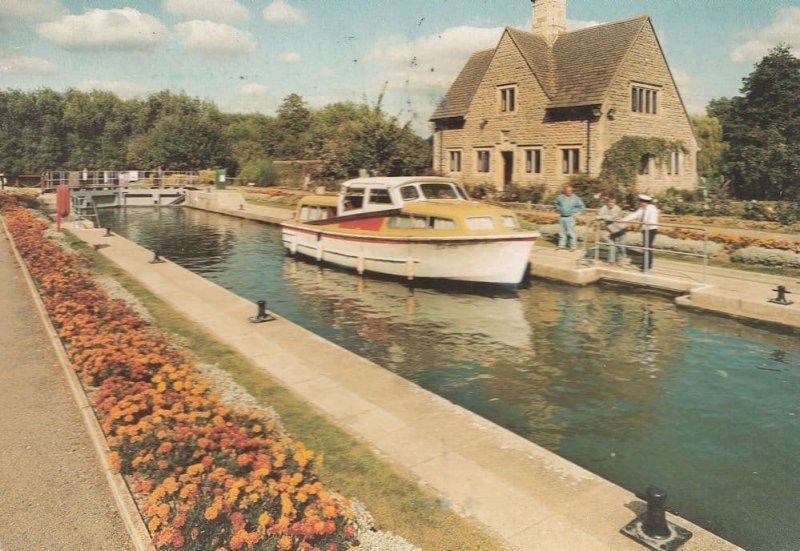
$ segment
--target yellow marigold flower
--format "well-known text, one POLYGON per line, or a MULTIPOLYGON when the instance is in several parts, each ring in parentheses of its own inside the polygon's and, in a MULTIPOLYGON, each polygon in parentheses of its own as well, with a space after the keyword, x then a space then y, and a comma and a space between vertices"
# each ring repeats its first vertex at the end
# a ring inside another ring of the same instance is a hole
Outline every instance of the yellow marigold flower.
POLYGON ((109 453, 107 457, 110 467, 114 472, 119 472, 121 465, 121 459, 118 452, 114 451, 109 453))
POLYGON ((216 519, 219 513, 219 511, 216 507, 212 505, 205 510, 204 514, 204 518, 207 520, 211 521, 216 519))
POLYGON ((168 493, 175 493, 178 489, 178 485, 177 480, 173 477, 167 477, 162 484, 168 493))
POLYGON ((188 474, 193 476, 203 472, 204 471, 204 467, 202 463, 195 463, 197 464, 190 465, 187 469, 187 474, 188 474))
POLYGON ((278 546, 280 549, 287 550, 291 548, 292 544, 292 538, 287 535, 283 535, 278 541, 278 546))
POLYGON ((161 519, 156 516, 153 516, 148 523, 148 530, 149 530, 151 534, 156 531, 156 530, 161 523, 161 519))
POLYGON ((262 431, 262 427, 258 424, 256 424, 252 426, 251 429, 254 433, 259 433, 262 431))
POLYGON ((183 389, 184 385, 182 381, 178 380, 173 383, 173 388, 175 391, 179 391, 183 389))
POLYGON ((269 525, 272 521, 272 520, 271 516, 267 513, 263 513, 259 516, 258 520, 258 524, 260 527, 264 527, 269 525))

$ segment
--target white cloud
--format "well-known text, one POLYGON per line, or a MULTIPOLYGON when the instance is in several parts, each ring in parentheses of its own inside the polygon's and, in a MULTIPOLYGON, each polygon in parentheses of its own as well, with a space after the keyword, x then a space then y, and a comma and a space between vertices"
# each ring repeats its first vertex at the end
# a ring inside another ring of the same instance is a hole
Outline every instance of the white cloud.
POLYGON ((400 90, 414 94, 444 93, 464 66, 469 56, 479 50, 496 47, 504 28, 485 28, 468 26, 449 28, 439 33, 408 41, 395 37, 377 45, 365 56, 365 62, 379 68, 379 82, 388 82, 387 90, 400 90))
POLYGON ((568 31, 573 31, 596 26, 603 24, 604 23, 592 20, 588 21, 582 20, 577 20, 567 19, 566 26, 568 31))
POLYGON ((257 96, 262 96, 266 95, 268 91, 268 87, 264 85, 256 83, 250 83, 242 86, 239 91, 239 95, 244 96, 248 96, 252 97, 257 96))
POLYGON ((10 22, 11 20, 30 19, 49 19, 60 16, 64 10, 58 0, 3 0, 0 3, 0 23, 10 22))
POLYGON ((133 8, 126 7, 119 9, 96 9, 88 10, 82 15, 67 15, 56 21, 38 24, 36 28, 38 34, 43 38, 50 41, 67 50, 89 51, 96 50, 149 50, 166 40, 167 30, 160 20, 148 14, 144 14, 133 8))
POLYGON ((296 52, 283 52, 278 54, 274 54, 272 57, 273 60, 278 61, 284 63, 297 63, 301 62, 303 58, 302 55, 296 52))
POLYGON ((52 63, 40 58, 25 56, 14 56, 4 57, 0 57, 0 74, 40 74, 54 72, 57 67, 52 63))
POLYGON ((211 20, 225 22, 238 22, 247 20, 250 16, 248 9, 236 0, 162 0, 163 9, 173 14, 189 19, 198 19, 211 20))
POLYGON ((208 59, 219 60, 226 60, 247 55, 255 51, 256 43, 251 34, 226 24, 203 20, 195 20, 176 24, 175 28, 185 48, 208 59))
POLYGON ((336 71, 331 68, 328 67, 324 68, 320 71, 320 76, 327 78, 330 78, 336 75, 336 71))
POLYGON ((265 20, 272 23, 300 23, 304 21, 305 17, 303 12, 297 8, 291 6, 287 0, 274 0, 271 4, 263 9, 262 14, 265 20))
POLYGON ((769 50, 780 43, 784 43, 795 48, 800 48, 800 7, 794 6, 778 9, 772 23, 761 29, 746 34, 747 40, 733 49, 730 54, 731 60, 737 63, 749 63, 758 61, 767 54, 769 50))
POLYGON ((79 83, 76 87, 79 90, 87 92, 95 90, 112 92, 120 97, 124 99, 130 99, 145 92, 145 89, 140 85, 134 82, 128 81, 87 80, 79 83))
POLYGON ((698 78, 679 68, 672 67, 671 71, 677 87, 680 93, 687 111, 691 115, 696 115, 705 114, 706 108, 706 104, 711 97, 698 93, 698 89, 703 89, 702 83, 702 79, 698 78))

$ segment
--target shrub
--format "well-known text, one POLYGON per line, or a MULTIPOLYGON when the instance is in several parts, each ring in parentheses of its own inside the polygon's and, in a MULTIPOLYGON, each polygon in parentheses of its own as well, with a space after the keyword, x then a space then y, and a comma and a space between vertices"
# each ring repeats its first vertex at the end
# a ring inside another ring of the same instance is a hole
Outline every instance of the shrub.
MULTIPOLYGON (((664 250, 702 255, 705 250, 709 257, 715 257, 720 255, 725 250, 722 245, 710 241, 706 244, 702 241, 683 239, 677 239, 663 235, 658 235, 654 244, 654 248, 664 250)), ((633 231, 628 231, 623 239, 626 245, 642 246, 643 240, 641 232, 633 231)))
POLYGON ((500 200, 508 202, 539 203, 544 199, 546 192, 546 186, 543 184, 539 184, 527 186, 522 186, 512 183, 505 187, 500 196, 500 200))
POLYGON ((245 184, 252 182, 261 187, 273 186, 279 184, 279 172, 271 159, 256 161, 249 161, 243 164, 239 176, 245 184))
POLYGON ((800 254, 790 251, 772 249, 768 249, 760 247, 745 247, 734 252, 731 256, 731 261, 747 264, 765 265, 770 266, 800 268, 800 254))

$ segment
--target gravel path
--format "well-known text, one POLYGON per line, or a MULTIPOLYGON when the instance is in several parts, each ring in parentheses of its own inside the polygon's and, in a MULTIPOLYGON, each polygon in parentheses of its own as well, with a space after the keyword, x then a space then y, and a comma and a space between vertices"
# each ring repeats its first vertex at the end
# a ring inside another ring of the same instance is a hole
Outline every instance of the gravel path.
POLYGON ((0 225, 0 390, 0 527, 0 546, 1 550, 125 551, 133 548, 116 508, 105 478, 70 391, 11 250, 4 230, 0 225))

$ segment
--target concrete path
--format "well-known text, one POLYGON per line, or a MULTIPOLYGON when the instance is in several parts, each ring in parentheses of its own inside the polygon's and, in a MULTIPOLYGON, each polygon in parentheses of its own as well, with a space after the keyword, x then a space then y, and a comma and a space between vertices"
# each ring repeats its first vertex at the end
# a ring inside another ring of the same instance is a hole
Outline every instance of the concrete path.
POLYGON ((64 375, 12 252, 4 228, 0 225, 0 373, 0 506, 0 546, 2 550, 121 551, 134 549, 113 500, 111 492, 64 375))
MULTIPOLYGON (((92 245, 104 245, 98 250, 138 280, 153 293, 216 336, 222 342, 234 348, 276 380, 442 497, 453 509, 478 520, 505 541, 510 549, 528 550, 637 551, 643 548, 620 534, 618 530, 634 518, 643 505, 631 493, 482 418, 435 395, 402 378, 283 319, 255 326, 246 320, 255 313, 255 305, 171 262, 151 266, 152 253, 121 237, 104 237, 103 230, 75 230, 76 234, 92 245)), ((695 533, 684 550, 730 550, 738 548, 680 518, 679 523, 695 533)))
POLYGON ((649 287, 683 295, 675 299, 678 305, 697 308, 713 312, 796 327, 800 328, 800 274, 796 277, 778 276, 726 268, 708 267, 704 276, 702 265, 664 259, 657 255, 654 259, 653 269, 646 274, 631 266, 621 268, 601 262, 588 266, 581 263, 583 251, 570 252, 551 248, 535 248, 532 258, 533 272, 535 276, 581 285, 593 283, 601 280, 641 287, 649 287), (777 305, 767 301, 776 297, 775 289, 781 284, 794 293, 786 297, 796 303, 788 306, 777 305))

